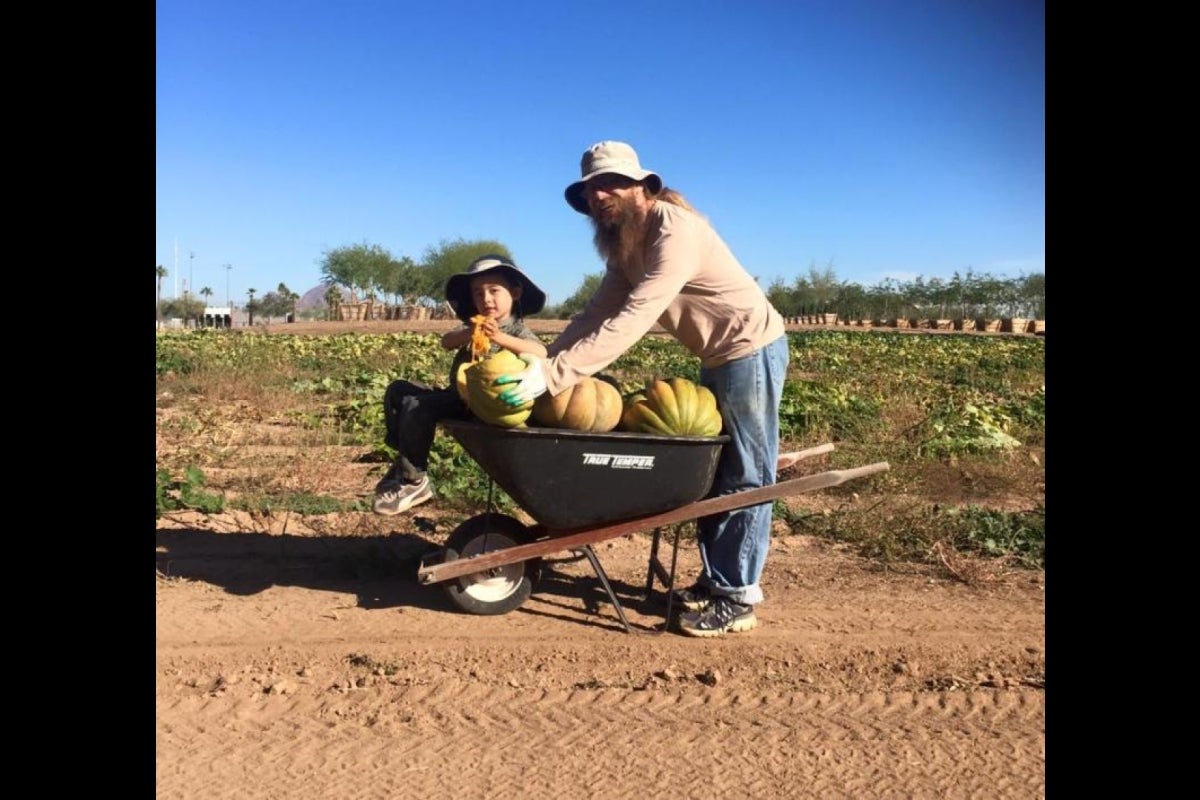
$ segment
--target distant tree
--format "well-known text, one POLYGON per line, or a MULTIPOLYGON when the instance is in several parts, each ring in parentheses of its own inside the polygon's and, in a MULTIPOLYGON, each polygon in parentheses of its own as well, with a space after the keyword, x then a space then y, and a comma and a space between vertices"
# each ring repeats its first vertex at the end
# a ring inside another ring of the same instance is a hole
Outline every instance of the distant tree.
POLYGON ((405 256, 397 260, 391 260, 377 277, 376 287, 384 296, 391 295, 394 304, 398 305, 403 303, 406 297, 415 300, 424 285, 423 277, 421 271, 410 257, 405 256))
POLYGON ((184 315, 183 298, 172 298, 161 302, 161 315, 166 318, 182 318, 184 315))
POLYGON ((208 300, 213 294, 213 291, 210 287, 206 286, 200 290, 200 294, 205 297, 205 302, 207 306, 208 300))
POLYGON ((985 310, 989 303, 984 282, 986 276, 977 275, 969 267, 961 283, 960 295, 963 300, 962 304, 963 318, 973 319, 985 315, 985 310))
POLYGON ((984 300, 984 306, 982 310, 982 316, 989 319, 999 318, 1004 313, 1003 309, 1010 305, 1011 295, 1004 280, 987 274, 980 279, 980 292, 984 300))
POLYGON ((286 315, 287 311, 287 301, 276 292, 271 291, 264 294, 259 298, 255 304, 255 311, 265 318, 271 318, 286 315))
POLYGON ((1037 273, 1023 278, 1020 294, 1023 305, 1023 314, 1030 318, 1045 320, 1045 273, 1037 273))
POLYGON ((330 284, 327 289, 324 295, 324 299, 327 305, 327 319, 334 320, 334 308, 341 300, 341 291, 336 284, 330 284))
POLYGON ((161 286, 162 280, 168 273, 167 269, 161 265, 156 265, 156 324, 161 325, 162 315, 161 286))
POLYGON ((954 290, 950 283, 938 278, 933 278, 925 284, 923 296, 928 310, 932 318, 939 319, 947 319, 949 310, 954 298, 954 290))
POLYGON ((558 319, 568 319, 583 310, 589 300, 598 289, 604 273, 594 273, 585 275, 579 288, 562 303, 547 310, 545 315, 558 319))
POLYGON ((928 318, 931 293, 930 288, 919 275, 916 279, 901 286, 901 291, 903 299, 903 304, 906 310, 903 316, 910 318, 928 318))
POLYGON ((370 293, 387 271, 393 260, 391 253, 378 245, 364 243, 336 248, 326 252, 320 262, 321 274, 325 283, 335 283, 359 290, 366 294, 370 293))
POLYGON ((837 283, 830 266, 821 271, 811 267, 807 276, 796 276, 789 287, 782 278, 775 278, 766 291, 769 300, 783 316, 790 317, 818 313, 836 313, 842 319, 892 319, 919 318, 956 319, 995 318, 999 316, 1045 318, 1045 275, 1041 273, 1010 279, 975 273, 969 268, 964 275, 956 272, 950 280, 918 277, 905 283, 889 277, 868 289, 853 283, 837 283))
POLYGON ((299 294, 291 291, 282 281, 277 288, 277 292, 286 300, 286 307, 285 314, 290 315, 293 320, 295 318, 297 301, 301 298, 299 294))
POLYGON ((799 316, 799 310, 794 294, 784 283, 782 278, 775 278, 769 285, 766 291, 767 296, 772 305, 779 311, 782 316, 789 318, 799 316))
POLYGON ((817 299, 812 286, 806 277, 798 275, 794 279, 790 291, 794 311, 794 315, 806 315, 816 313, 817 299))
POLYGON ((256 304, 256 310, 263 316, 270 318, 280 317, 285 319, 295 314, 296 301, 300 298, 297 294, 292 292, 284 283, 280 283, 275 291, 267 293, 260 298, 256 304))
POLYGON ((903 310, 902 291, 899 282, 892 278, 886 278, 868 289, 872 312, 872 317, 885 320, 892 319, 897 319, 904 316, 903 310))
POLYGON ((846 282, 840 285, 834 304, 840 319, 847 320, 854 320, 863 319, 869 316, 869 308, 865 291, 860 285, 846 282))
POLYGON ((815 264, 810 264, 808 274, 808 284, 811 290, 812 306, 811 313, 827 313, 830 309, 830 305, 840 289, 831 261, 823 269, 819 269, 815 264))
POLYGON ((163 316, 188 320, 197 319, 203 311, 203 302, 193 297, 179 297, 163 301, 161 306, 163 316))
POLYGON ((247 306, 248 316, 248 324, 253 327, 253 318, 255 307, 255 301, 254 296, 258 290, 249 287, 248 291, 249 301, 247 306))

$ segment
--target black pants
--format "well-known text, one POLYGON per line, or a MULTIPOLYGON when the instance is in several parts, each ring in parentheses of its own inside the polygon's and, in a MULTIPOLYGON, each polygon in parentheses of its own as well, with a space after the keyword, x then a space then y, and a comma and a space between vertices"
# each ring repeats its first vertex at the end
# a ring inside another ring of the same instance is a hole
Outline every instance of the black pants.
POLYGON ((389 385, 385 393, 384 402, 386 433, 385 442, 399 452, 393 467, 385 479, 419 482, 427 471, 429 455, 438 422, 443 419, 468 419, 471 413, 453 388, 437 389, 405 380, 396 380, 389 385))

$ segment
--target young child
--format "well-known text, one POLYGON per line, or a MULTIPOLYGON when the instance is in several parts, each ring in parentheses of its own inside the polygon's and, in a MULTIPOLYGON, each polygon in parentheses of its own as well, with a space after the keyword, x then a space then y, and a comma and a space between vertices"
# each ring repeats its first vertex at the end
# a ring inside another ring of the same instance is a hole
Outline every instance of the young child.
POLYGON ((441 344, 446 350, 457 349, 450 373, 449 387, 437 389, 405 380, 396 380, 387 387, 384 399, 386 443, 399 452, 393 464, 375 488, 374 512, 383 515, 395 515, 431 499, 434 491, 427 475, 428 459, 437 424, 441 419, 469 419, 470 413, 454 387, 459 365, 471 359, 472 316, 487 317, 479 326, 490 341, 489 355, 504 347, 516 354, 530 353, 545 358, 547 348, 523 322, 523 314, 535 314, 544 307, 545 294, 509 260, 497 255, 485 255, 472 262, 465 272, 451 276, 445 286, 446 299, 465 326, 443 334, 441 344))

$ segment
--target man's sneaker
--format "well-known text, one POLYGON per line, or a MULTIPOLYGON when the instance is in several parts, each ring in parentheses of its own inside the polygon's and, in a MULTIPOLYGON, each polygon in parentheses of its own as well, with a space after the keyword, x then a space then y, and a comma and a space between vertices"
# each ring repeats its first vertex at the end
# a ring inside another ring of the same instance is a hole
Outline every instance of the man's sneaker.
POLYGON ((722 635, 727 632, 746 632, 756 627, 757 622, 752 605, 743 605, 735 602, 724 596, 715 596, 707 607, 702 610, 683 614, 680 618, 679 626, 682 634, 699 637, 713 637, 722 635))
POLYGON ((700 611, 707 607, 712 601, 712 594, 708 587, 696 583, 686 588, 675 590, 673 602, 690 611, 700 611))
POLYGON ((410 483, 392 484, 376 492, 373 508, 375 513, 389 516, 398 514, 433 498, 433 488, 426 475, 420 482, 414 484, 410 483))

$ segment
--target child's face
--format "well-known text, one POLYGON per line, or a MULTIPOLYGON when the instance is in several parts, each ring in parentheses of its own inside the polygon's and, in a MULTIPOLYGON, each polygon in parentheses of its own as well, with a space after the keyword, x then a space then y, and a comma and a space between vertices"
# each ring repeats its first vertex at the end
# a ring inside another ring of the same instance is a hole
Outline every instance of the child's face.
POLYGON ((493 319, 502 320, 511 315, 514 303, 520 296, 520 287, 510 287, 502 277, 491 275, 485 275, 470 279, 471 296, 477 313, 485 315, 493 319))

